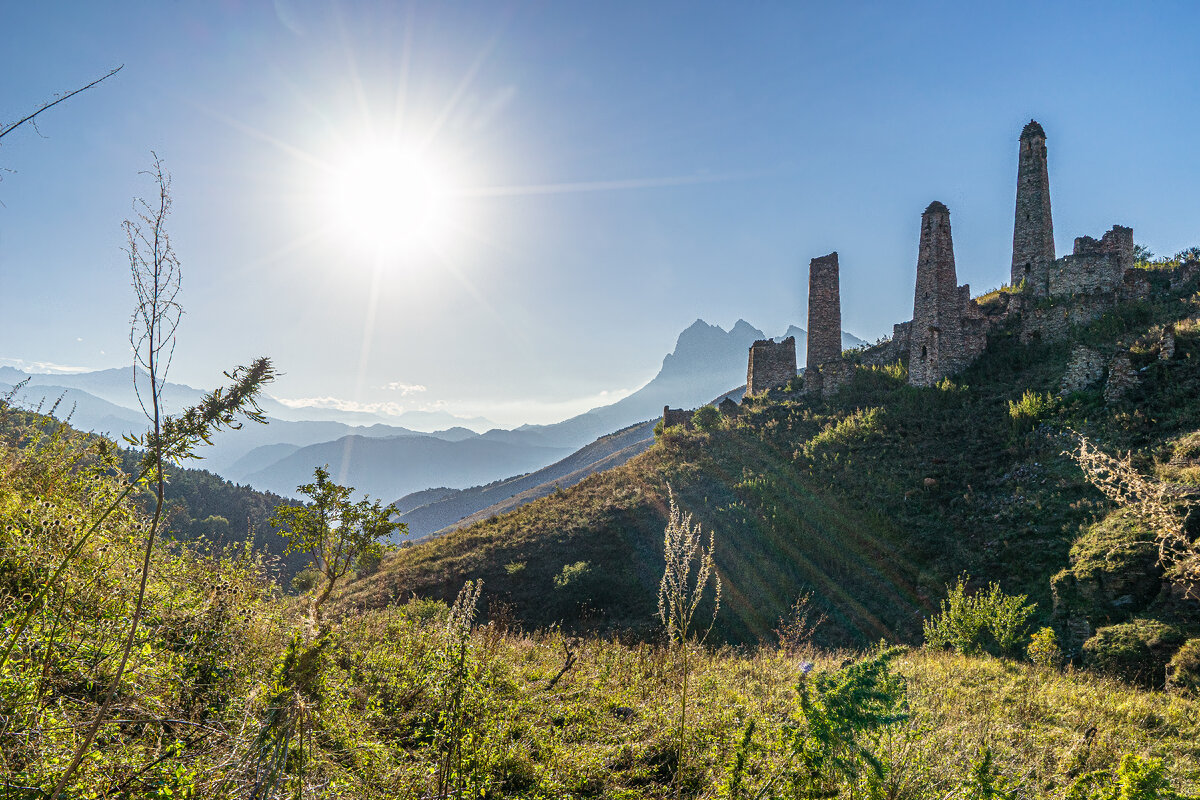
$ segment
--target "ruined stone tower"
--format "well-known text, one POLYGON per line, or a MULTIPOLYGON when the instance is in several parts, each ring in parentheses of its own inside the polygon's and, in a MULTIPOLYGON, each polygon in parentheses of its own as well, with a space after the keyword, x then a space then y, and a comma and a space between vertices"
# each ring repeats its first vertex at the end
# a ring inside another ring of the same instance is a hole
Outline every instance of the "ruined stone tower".
POLYGON ((795 338, 790 336, 777 343, 770 339, 754 341, 749 351, 746 395, 754 395, 788 384, 797 375, 797 366, 795 338))
POLYGON ((934 200, 924 212, 922 218, 914 303, 914 314, 910 332, 909 382, 916 386, 932 386, 970 364, 987 343, 982 316, 976 303, 970 299, 969 285, 958 286, 957 281, 949 212, 944 204, 934 200))
POLYGON ((810 263, 808 313, 808 329, 806 365, 809 369, 840 360, 842 354, 838 255, 836 251, 826 256, 812 259, 810 263))
POLYGON ((1036 296, 1046 295, 1050 266, 1055 260, 1055 251, 1048 176, 1047 153, 1044 130, 1038 122, 1032 120, 1021 130, 1011 275, 1011 285, 1016 286, 1023 280, 1036 296))

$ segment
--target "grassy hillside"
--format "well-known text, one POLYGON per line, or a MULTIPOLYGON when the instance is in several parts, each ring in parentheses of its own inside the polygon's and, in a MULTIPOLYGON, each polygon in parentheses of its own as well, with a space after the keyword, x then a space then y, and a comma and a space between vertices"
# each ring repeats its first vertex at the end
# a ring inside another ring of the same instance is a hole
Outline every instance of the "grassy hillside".
MULTIPOLYGON (((1194 648, 1193 683, 1152 692, 1091 673, 926 650, 819 650, 800 640, 791 647, 681 647, 520 627, 518 619, 565 618, 575 627, 629 630, 651 640, 666 485, 717 530, 726 590, 717 635, 750 641, 774 626, 776 611, 807 586, 831 615, 829 640, 916 637, 920 614, 934 603, 943 577, 965 565, 1019 587, 1066 565, 1081 592, 1124 560, 1145 559, 1141 533, 1086 489, 1046 432, 1069 419, 1115 441, 1144 442, 1139 453, 1182 481, 1194 470, 1194 365, 1200 338, 1193 326, 1181 326, 1177 361, 1144 372, 1146 396, 1122 412, 1083 395, 1057 406, 1020 402, 1014 424, 1002 378, 1016 373, 1053 375, 1055 351, 1002 342, 973 375, 979 389, 909 390, 897 369, 868 372, 835 403, 815 405, 793 398, 755 404, 711 433, 669 432, 643 457, 508 515, 395 557, 384 576, 360 581, 342 602, 404 598, 413 585, 455 593, 464 574, 487 574, 490 621, 480 626, 471 601, 393 604, 316 624, 306 616, 307 599, 282 596, 258 557, 244 549, 162 539, 150 549, 145 611, 130 643, 128 667, 116 680, 137 599, 148 520, 139 498, 118 499, 127 481, 112 443, 0 406, 0 798, 47 799, 77 751, 83 755, 59 797, 233 798, 400 797, 574 798, 925 797, 1179 798, 1200 792, 1200 648, 1194 648), (1036 559, 1001 535, 1029 516, 1047 528, 1016 533, 1060 548, 1036 559), (973 464, 986 453, 1011 471, 1005 476, 973 464), (972 431, 978 440, 939 440, 937 431, 972 431), (1001 414, 995 425, 977 424, 991 410, 1001 414)), ((1156 597, 1123 624, 1170 640, 1168 609, 1156 597)), ((1103 325, 1134 330, 1152 324, 1154 308, 1103 325)))
POLYGON ((415 595, 451 598, 465 579, 483 578, 489 600, 531 625, 648 633, 653 627, 668 484, 704 527, 716 531, 718 566, 728 590, 716 633, 728 642, 752 642, 767 634, 796 597, 810 591, 830 619, 823 632, 826 644, 861 644, 881 638, 917 641, 921 619, 935 610, 948 584, 965 571, 978 583, 993 580, 1036 601, 1041 621, 1052 620, 1052 577, 1071 565, 1070 550, 1080 534, 1114 510, 1067 456, 1066 429, 1080 430, 1111 451, 1133 450, 1136 463, 1149 470, 1171 456, 1173 443, 1200 429, 1200 332, 1188 318, 1200 311, 1194 284, 1171 291, 1168 269, 1153 270, 1154 300, 1120 306, 1061 342, 1021 344, 1015 332, 995 337, 988 351, 971 369, 933 389, 906 386, 903 366, 859 370, 854 381, 827 403, 787 393, 747 403, 741 415, 708 432, 668 430, 652 450, 624 465, 515 511, 405 550, 387 561, 379 573, 354 585, 343 600, 345 609, 371 608, 415 595), (1073 346, 1082 342, 1106 353, 1129 347, 1142 383, 1125 402, 1106 406, 1098 385, 1060 400, 1056 395, 1073 346), (1177 352, 1171 361, 1156 360, 1159 325, 1177 321, 1177 352))

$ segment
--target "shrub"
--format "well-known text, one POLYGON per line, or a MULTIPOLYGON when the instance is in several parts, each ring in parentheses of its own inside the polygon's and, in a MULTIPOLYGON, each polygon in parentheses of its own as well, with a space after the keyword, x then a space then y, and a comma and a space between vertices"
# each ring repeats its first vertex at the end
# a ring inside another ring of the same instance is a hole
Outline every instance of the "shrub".
POLYGON ((1058 643, 1057 637, 1053 628, 1044 627, 1032 635, 1027 650, 1027 654, 1030 660, 1039 667, 1057 669, 1061 668, 1064 661, 1064 655, 1058 643))
POLYGON ((1171 659, 1167 666, 1167 685, 1171 690, 1200 697, 1200 638, 1193 638, 1186 641, 1171 659))
POLYGON ((1076 780, 1066 795, 1066 800, 1177 800, 1186 800, 1182 796, 1171 790, 1161 759, 1143 759, 1131 753, 1123 757, 1115 775, 1107 770, 1089 773, 1076 780))
POLYGON ((292 591, 298 594, 304 594, 313 590, 321 580, 322 576, 320 572, 315 569, 310 568, 301 571, 291 580, 291 587, 292 591))
POLYGON ((587 561, 579 561, 571 564, 564 565, 561 571, 553 578, 554 586, 558 589, 564 589, 573 585, 577 586, 590 576, 591 572, 591 564, 587 561))
POLYGON ((1156 620, 1136 619, 1129 622, 1101 628, 1083 646, 1084 665, 1106 674, 1150 688, 1163 686, 1167 663, 1184 642, 1184 635, 1179 628, 1156 620))
POLYGON ((1010 420, 1014 434, 1022 433, 1033 429, 1039 421, 1053 410, 1055 406, 1055 399, 1050 394, 1043 394, 1027 389, 1019 401, 1009 401, 1009 412, 1010 420))
POLYGON ((379 542, 373 542, 364 548, 357 558, 355 563, 356 571, 359 577, 372 574, 377 571, 382 562, 384 557, 387 552, 387 547, 379 542))
POLYGON ((715 429, 720 423, 721 419, 721 414, 715 406, 707 405, 699 408, 695 411, 692 418, 692 422, 696 429, 703 431, 707 431, 715 429))
POLYGON ((990 584, 988 592, 967 596, 965 577, 960 577, 956 586, 948 589, 948 595, 938 616, 925 622, 924 631, 927 645, 934 647, 951 648, 969 656, 983 652, 998 656, 1014 657, 1022 653, 1027 622, 1037 605, 1024 605, 1027 595, 1012 596, 1005 594, 997 583, 990 584))
POLYGON ((1134 510, 1126 508, 1116 510, 1100 521, 1087 527, 1070 549, 1071 566, 1053 578, 1052 582, 1058 606, 1064 612, 1081 614, 1097 626, 1122 621, 1154 600, 1161 588, 1162 568, 1158 565, 1159 553, 1156 534, 1134 510))
POLYGON ((877 781, 884 777, 885 767, 873 748, 885 728, 907 720, 908 712, 905 680, 890 670, 890 662, 903 648, 878 650, 874 655, 830 673, 819 673, 810 678, 802 677, 797 687, 801 724, 791 728, 789 746, 804 768, 790 778, 793 783, 810 789, 814 793, 803 796, 834 796, 839 794, 838 787, 855 782, 861 777, 877 781))

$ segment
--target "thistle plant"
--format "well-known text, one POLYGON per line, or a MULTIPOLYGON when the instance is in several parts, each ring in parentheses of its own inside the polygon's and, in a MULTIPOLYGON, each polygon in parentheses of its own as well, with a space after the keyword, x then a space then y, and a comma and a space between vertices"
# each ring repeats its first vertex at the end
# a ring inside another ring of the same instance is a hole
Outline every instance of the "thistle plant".
POLYGON ((669 485, 669 516, 664 535, 664 550, 665 566, 658 593, 658 614, 668 637, 669 646, 676 652, 680 665, 680 682, 678 748, 676 775, 677 797, 681 795, 686 748, 686 719, 690 665, 690 638, 698 609, 710 580, 714 586, 712 613, 708 626, 700 637, 702 643, 711 630, 720 606, 721 582, 714 563, 714 534, 710 530, 706 547, 703 542, 703 531, 699 523, 693 523, 692 514, 682 512, 669 485))

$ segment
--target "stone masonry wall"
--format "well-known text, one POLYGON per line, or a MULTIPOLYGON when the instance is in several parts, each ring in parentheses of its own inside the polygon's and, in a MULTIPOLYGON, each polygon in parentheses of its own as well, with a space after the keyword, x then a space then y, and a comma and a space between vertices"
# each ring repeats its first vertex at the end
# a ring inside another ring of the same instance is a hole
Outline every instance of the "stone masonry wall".
POLYGON ((1103 377, 1105 368, 1105 359, 1097 350, 1078 344, 1073 351, 1060 385, 1059 396, 1065 396, 1071 393, 1085 389, 1095 384, 1103 377))
POLYGON ((840 360, 842 351, 838 253, 834 252, 811 260, 809 278, 807 356, 806 367, 811 368, 840 360))
POLYGON ((1099 291, 1113 291, 1122 284, 1126 271, 1134 265, 1132 228, 1117 225, 1099 240, 1086 236, 1076 238, 1073 254, 1056 260, 1049 271, 1047 293, 1051 296, 1060 296, 1099 291))
POLYGON ((789 383, 797 375, 797 363, 795 341, 794 337, 789 337, 778 343, 768 339, 755 341, 749 349, 746 395, 754 395, 789 383))
POLYGON ((1017 286, 1023 279, 1035 295, 1040 296, 1046 294, 1049 269, 1055 258, 1052 217, 1049 189, 1047 153, 1044 129, 1032 119, 1021 132, 1020 143, 1011 273, 1011 286, 1017 286))
POLYGON ((916 386, 933 386, 944 377, 954 374, 970 364, 986 346, 986 321, 977 304, 971 300, 969 286, 957 285, 949 212, 944 204, 934 200, 923 213, 921 229, 914 303, 914 314, 909 334, 909 382, 916 386))
POLYGON ((664 406, 663 419, 663 428, 682 425, 690 429, 694 412, 690 410, 678 409, 672 409, 668 406, 664 406))

